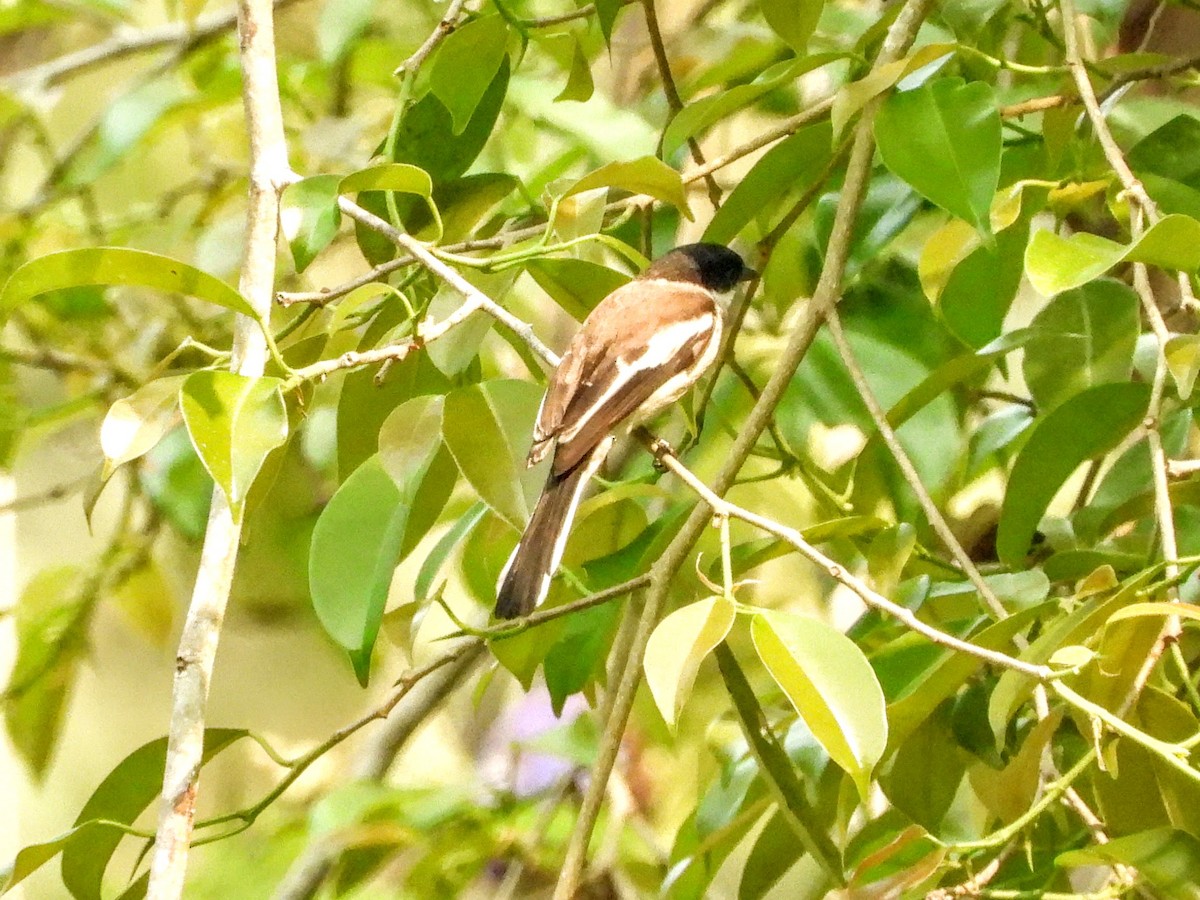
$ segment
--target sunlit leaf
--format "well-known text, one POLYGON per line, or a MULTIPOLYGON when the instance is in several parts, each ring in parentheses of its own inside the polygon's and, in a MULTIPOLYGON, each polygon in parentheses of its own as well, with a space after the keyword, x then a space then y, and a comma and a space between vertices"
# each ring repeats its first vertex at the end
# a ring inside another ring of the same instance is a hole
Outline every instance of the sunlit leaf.
POLYGON ((1188 216, 1176 214, 1165 217, 1145 231, 1142 237, 1128 246, 1087 232, 1079 232, 1065 238, 1049 230, 1039 230, 1033 236, 1026 251, 1025 264, 1030 283, 1041 293, 1048 296, 1082 285, 1098 277, 1120 262, 1142 262, 1168 269, 1190 272, 1200 269, 1200 222, 1188 216))
POLYGON ((390 192, 416 195, 424 199, 432 219, 433 229, 432 240, 441 239, 443 228, 439 212, 432 200, 433 182, 429 174, 419 167, 404 163, 392 163, 372 167, 350 174, 341 179, 338 189, 339 193, 350 194, 358 192, 390 192))
POLYGON ((1197 376, 1200 372, 1200 336, 1189 334, 1185 335, 1172 335, 1167 341, 1164 354, 1169 371, 1174 381, 1181 400, 1186 401, 1190 398, 1197 376))
POLYGON ((636 193, 643 193, 673 205, 688 218, 692 218, 687 201, 686 191, 679 173, 655 157, 646 156, 631 161, 610 163, 581 178, 568 188, 561 196, 566 197, 599 187, 612 187, 636 193))
POLYGON ((280 228, 290 247, 297 272, 303 272, 316 257, 336 236, 342 217, 337 203, 339 178, 335 175, 317 175, 288 185, 280 196, 280 228))
POLYGON ((992 88, 984 82, 964 83, 957 79, 940 79, 915 89, 894 94, 885 101, 874 124, 880 154, 888 168, 932 202, 973 225, 979 232, 990 233, 990 208, 1000 179, 1001 127, 998 107, 992 88))
POLYGON ((651 635, 645 653, 644 662, 647 684, 662 716, 671 727, 675 727, 680 713, 689 695, 701 662, 728 634, 736 615, 733 605, 727 598, 718 596, 695 602, 676 610, 662 620, 651 635))
POLYGON ((146 383, 128 396, 114 402, 102 422, 99 435, 101 448, 104 454, 106 475, 118 466, 142 456, 157 444, 177 421, 179 390, 187 376, 164 376, 146 383))
POLYGON ((0 320, 4 319, 16 306, 47 292, 85 285, 137 286, 193 296, 257 319, 257 315, 247 300, 226 283, 192 266, 159 254, 118 247, 95 247, 61 251, 37 257, 17 269, 0 294, 0 320))
POLYGON ((187 377, 180 391, 180 405, 189 435, 205 468, 224 493, 235 516, 239 516, 246 496, 267 455, 286 440, 288 432, 287 416, 278 378, 254 378, 223 371, 199 371, 187 377))
POLYGON ((832 760, 851 776, 863 797, 867 797, 872 771, 887 745, 887 723, 883 693, 877 679, 861 650, 848 637, 818 620, 772 611, 761 611, 753 618, 751 631, 756 649, 764 664, 832 760))

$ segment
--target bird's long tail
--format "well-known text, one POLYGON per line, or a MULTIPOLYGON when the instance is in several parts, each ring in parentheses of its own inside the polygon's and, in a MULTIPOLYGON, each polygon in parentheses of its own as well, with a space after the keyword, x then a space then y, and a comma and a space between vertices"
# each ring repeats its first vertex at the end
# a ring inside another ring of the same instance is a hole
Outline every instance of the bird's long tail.
POLYGON ((551 473, 522 536, 497 581, 496 618, 509 619, 527 615, 544 600, 562 557, 570 527, 584 489, 602 461, 611 443, 611 439, 602 442, 572 469, 562 474, 551 473))

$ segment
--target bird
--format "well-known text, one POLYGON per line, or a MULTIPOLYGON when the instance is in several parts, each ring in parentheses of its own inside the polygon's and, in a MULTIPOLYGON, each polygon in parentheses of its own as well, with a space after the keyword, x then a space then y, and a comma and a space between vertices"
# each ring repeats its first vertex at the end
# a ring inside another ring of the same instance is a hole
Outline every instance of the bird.
POLYGON ((571 523, 585 486, 602 464, 622 423, 637 425, 680 398, 716 362, 723 331, 723 303, 738 284, 757 276, 734 250, 714 243, 695 243, 678 246, 655 260, 637 277, 610 293, 592 310, 570 342, 550 380, 537 416, 526 464, 531 467, 551 456, 548 478, 521 537, 498 579, 494 615, 501 620, 526 616, 545 599, 564 551, 571 523))

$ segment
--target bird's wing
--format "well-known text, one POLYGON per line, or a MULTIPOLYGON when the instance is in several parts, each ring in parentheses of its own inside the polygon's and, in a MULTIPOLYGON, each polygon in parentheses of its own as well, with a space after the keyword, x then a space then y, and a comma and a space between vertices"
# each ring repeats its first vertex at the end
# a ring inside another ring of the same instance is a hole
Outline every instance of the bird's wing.
POLYGON ((701 373, 694 371, 719 337, 719 311, 711 295, 701 288, 664 286, 652 282, 634 283, 609 296, 604 302, 617 301, 600 321, 609 327, 599 328, 571 348, 579 351, 578 368, 553 430, 557 439, 554 468, 559 473, 572 469, 608 434, 665 386, 678 383, 680 393, 701 373), (636 286, 643 290, 635 292, 627 289, 636 286))

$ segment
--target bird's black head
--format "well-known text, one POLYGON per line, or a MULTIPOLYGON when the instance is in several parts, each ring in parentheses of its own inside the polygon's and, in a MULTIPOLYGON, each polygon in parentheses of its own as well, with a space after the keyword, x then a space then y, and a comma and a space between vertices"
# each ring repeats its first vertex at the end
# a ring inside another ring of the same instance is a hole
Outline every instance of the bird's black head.
POLYGON ((642 274, 642 278, 652 279, 657 278, 697 283, 710 290, 721 293, 731 290, 739 282, 751 279, 756 273, 746 266, 740 255, 724 246, 710 243, 693 243, 678 247, 659 258, 642 274))

